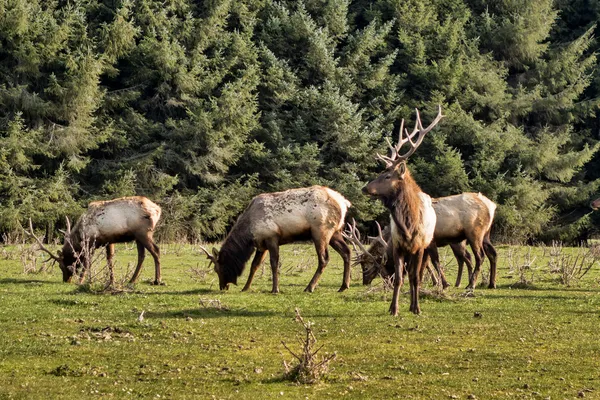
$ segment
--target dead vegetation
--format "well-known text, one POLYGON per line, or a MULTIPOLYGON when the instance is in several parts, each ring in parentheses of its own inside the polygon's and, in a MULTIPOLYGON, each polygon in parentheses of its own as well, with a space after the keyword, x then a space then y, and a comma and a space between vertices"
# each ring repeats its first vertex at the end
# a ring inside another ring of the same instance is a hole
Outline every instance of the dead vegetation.
POLYGON ((317 340, 313 332, 313 323, 303 319, 298 308, 295 308, 295 321, 301 324, 304 329, 304 335, 297 338, 301 346, 301 352, 298 354, 291 350, 282 340, 282 343, 286 350, 294 356, 298 363, 294 366, 284 360, 285 374, 286 379, 302 384, 313 384, 319 382, 322 378, 329 370, 329 364, 337 357, 337 353, 327 354, 323 356, 317 356, 317 353, 324 347, 321 346, 315 349, 317 340))
POLYGON ((507 252, 506 259, 509 270, 508 275, 511 276, 518 275, 518 281, 511 286, 515 287, 526 287, 533 284, 536 272, 535 264, 537 257, 533 255, 531 246, 511 246, 507 252))
POLYGON ((551 247, 548 252, 549 256, 548 266, 551 273, 558 274, 560 283, 569 286, 574 285, 586 275, 596 263, 600 261, 600 253, 596 248, 592 247, 587 248, 581 246, 576 249, 575 253, 568 254, 564 249, 560 242, 553 242, 551 247))
POLYGON ((221 303, 221 301, 217 299, 212 299, 200 298, 199 301, 200 306, 205 309, 212 309, 220 311, 229 311, 229 308, 221 303))

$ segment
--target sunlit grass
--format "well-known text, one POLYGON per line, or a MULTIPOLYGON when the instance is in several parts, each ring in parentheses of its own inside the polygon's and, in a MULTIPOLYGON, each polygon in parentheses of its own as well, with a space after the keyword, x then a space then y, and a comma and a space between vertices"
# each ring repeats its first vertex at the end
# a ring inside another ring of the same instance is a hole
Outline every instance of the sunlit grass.
MULTIPOLYGON (((391 296, 376 279, 373 287, 361 287, 360 270, 352 270, 352 287, 344 293, 337 292, 342 280, 342 263, 335 252, 314 294, 302 292, 317 267, 313 246, 307 244, 282 246, 281 295, 271 295, 270 266, 259 269, 250 292, 240 293, 247 273, 228 292, 219 292, 216 275, 207 269, 208 263, 196 247, 162 244, 164 286, 152 286, 153 268, 151 257, 146 260, 140 284, 117 294, 95 294, 71 284, 62 284, 57 266, 44 273, 25 273, 17 247, 0 248, 0 398, 158 398, 383 398, 445 399, 568 398, 600 396, 600 345, 598 339, 600 308, 598 263, 581 279, 568 286, 560 284, 559 272, 551 272, 549 249, 533 248, 536 260, 525 272, 526 284, 519 284, 522 273, 515 266, 514 248, 499 246, 498 290, 477 287, 473 296, 465 295, 464 289, 450 288, 441 296, 427 282, 428 295, 422 296, 422 316, 414 316, 408 312, 409 301, 405 286, 397 319, 386 314, 391 296), (306 320, 314 323, 313 331, 323 354, 338 353, 321 382, 313 385, 298 385, 284 379, 284 361, 294 361, 281 342, 293 348, 303 331, 294 320, 296 306, 306 320)), ((119 276, 136 260, 135 246, 118 246, 116 256, 119 276)), ((445 257, 448 282, 454 282, 457 267, 448 250, 445 257)), ((483 271, 487 275, 489 267, 486 261, 483 271)))

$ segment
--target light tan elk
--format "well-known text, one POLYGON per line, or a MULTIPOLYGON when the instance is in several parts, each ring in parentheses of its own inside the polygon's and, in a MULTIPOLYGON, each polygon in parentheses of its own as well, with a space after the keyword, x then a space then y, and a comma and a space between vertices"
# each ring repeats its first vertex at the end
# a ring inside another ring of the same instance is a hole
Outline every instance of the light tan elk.
MULTIPOLYGON (((460 245, 452 247, 454 254, 468 265, 469 279, 468 289, 474 289, 485 255, 490 259, 490 271, 489 288, 496 288, 496 261, 497 253, 490 240, 490 233, 496 209, 496 204, 480 193, 462 193, 462 194, 433 199, 433 205, 437 218, 436 228, 434 234, 434 240, 428 249, 428 253, 437 269, 441 273, 443 282, 445 279, 440 265, 437 247, 448 245, 460 245), (472 264, 464 245, 465 239, 473 251, 475 259, 475 268, 473 269, 472 264)), ((459 259, 459 268, 457 277, 456 286, 460 285, 463 266, 459 259)))
POLYGON ((597 200, 592 201, 590 205, 593 210, 597 210, 600 209, 600 198, 596 199, 597 200))
POLYGON ((403 119, 401 124, 398 143, 393 147, 388 141, 391 151, 391 156, 382 156, 378 154, 378 158, 386 163, 386 170, 362 189, 364 193, 377 198, 390 210, 390 219, 392 243, 392 252, 395 274, 393 296, 389 311, 395 317, 398 313, 398 301, 399 291, 403 278, 403 270, 405 266, 409 278, 411 295, 410 311, 416 314, 420 314, 419 299, 419 293, 423 270, 423 258, 426 249, 432 241, 436 222, 436 216, 430 196, 422 192, 420 188, 411 176, 406 164, 407 160, 415 151, 422 142, 424 136, 443 118, 440 106, 438 114, 434 120, 427 128, 423 127, 417 109, 415 127, 411 133, 405 130, 403 119), (408 143, 410 148, 405 154, 400 154, 401 147, 408 143))
MULTIPOLYGON (((490 275, 489 288, 495 288, 497 253, 490 240, 490 232, 496 208, 496 204, 480 193, 462 193, 464 194, 433 199, 433 206, 437 216, 434 238, 427 251, 439 275, 444 288, 449 286, 445 278, 444 273, 439 261, 438 248, 449 244, 458 262, 458 272, 455 287, 460 286, 463 266, 466 262, 469 273, 469 284, 466 288, 473 288, 476 283, 477 275, 473 275, 471 257, 464 244, 468 242, 472 248, 482 249, 490 262, 490 275)), ((382 233, 379 227, 379 235, 374 243, 367 249, 359 247, 361 254, 356 257, 356 262, 362 265, 363 276, 363 284, 368 285, 379 274, 386 279, 394 274, 394 267, 391 261, 391 246, 387 246, 391 236, 388 227, 382 233)), ((351 240, 355 243, 361 239, 351 226, 350 228, 351 240)))
POLYGON ((305 291, 313 292, 323 271, 329 260, 327 246, 331 245, 342 257, 344 264, 343 282, 339 292, 349 288, 350 274, 350 249, 346 244, 341 233, 347 211, 352 204, 339 193, 329 188, 321 186, 314 186, 306 188, 292 189, 280 192, 257 195, 238 218, 222 245, 219 252, 213 247, 212 254, 202 248, 214 266, 218 276, 221 290, 228 289, 230 283, 237 284, 237 279, 242 273, 247 262, 256 247, 256 253, 252 262, 247 282, 242 290, 246 291, 250 288, 254 275, 269 251, 272 272, 272 293, 279 293, 279 246, 297 241, 313 239, 318 257, 318 267, 305 291))
POLYGON ((81 274, 82 280, 89 267, 93 250, 106 244, 107 258, 110 273, 111 285, 114 279, 113 268, 114 244, 136 240, 138 253, 138 262, 130 282, 135 283, 139 276, 145 256, 145 248, 149 251, 154 258, 155 266, 155 277, 154 284, 161 284, 160 250, 153 240, 153 233, 161 214, 161 208, 147 198, 138 196, 120 198, 107 201, 98 201, 89 203, 87 211, 79 218, 72 230, 67 218, 67 229, 62 250, 55 255, 43 245, 42 240, 34 235, 30 220, 30 233, 37 241, 40 249, 48 253, 51 259, 57 261, 63 274, 63 282, 69 282, 75 274, 81 274))

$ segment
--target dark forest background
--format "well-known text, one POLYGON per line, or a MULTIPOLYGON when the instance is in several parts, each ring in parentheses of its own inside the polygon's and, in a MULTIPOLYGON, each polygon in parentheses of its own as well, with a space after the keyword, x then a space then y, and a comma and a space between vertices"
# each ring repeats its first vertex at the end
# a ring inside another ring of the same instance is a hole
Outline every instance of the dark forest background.
POLYGON ((387 153, 386 139, 396 132, 401 117, 411 126, 418 107, 425 125, 434 117, 440 103, 446 116, 408 163, 419 185, 433 197, 478 190, 499 204, 493 233, 497 241, 579 241, 599 231, 600 215, 591 213, 589 200, 600 195, 600 68, 597 60, 600 2, 592 0, 307 0, 303 1, 81 0, 0 0, 0 231, 5 241, 19 234, 28 217, 51 236, 64 225, 64 216, 77 217, 91 200, 143 194, 163 206, 162 240, 220 240, 255 194, 317 184, 340 190, 353 204, 351 215, 368 227, 373 219, 385 219, 386 212, 378 203, 361 194, 360 189, 383 168, 375 159, 375 152, 387 153))

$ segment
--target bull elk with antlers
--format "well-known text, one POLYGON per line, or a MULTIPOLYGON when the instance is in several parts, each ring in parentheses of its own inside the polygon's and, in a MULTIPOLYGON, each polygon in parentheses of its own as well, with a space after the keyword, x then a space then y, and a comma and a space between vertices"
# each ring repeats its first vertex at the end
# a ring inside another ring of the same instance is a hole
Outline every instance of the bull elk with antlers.
POLYGON ((256 247, 256 252, 250 268, 248 279, 242 291, 246 291, 250 288, 254 275, 269 251, 272 272, 272 293, 278 293, 279 246, 297 241, 313 239, 318 257, 318 267, 305 291, 313 292, 321 275, 329 260, 327 246, 331 245, 342 257, 344 264, 343 282, 339 292, 349 288, 350 274, 350 249, 346 244, 341 233, 347 211, 352 204, 339 193, 329 188, 321 186, 313 186, 306 188, 292 189, 280 192, 257 195, 238 218, 222 245, 219 252, 213 247, 212 254, 202 247, 217 273, 221 290, 228 289, 230 283, 237 284, 237 279, 242 273, 249 258, 256 247))
POLYGON ((138 253, 138 262, 130 282, 135 283, 140 275, 146 248, 154 258, 155 266, 155 277, 154 284, 161 284, 160 250, 153 240, 153 234, 161 213, 161 208, 145 197, 136 196, 120 198, 107 201, 98 201, 89 203, 87 210, 77 221, 72 230, 67 217, 67 229, 62 250, 56 255, 44 246, 42 240, 35 235, 30 221, 28 234, 35 238, 41 250, 49 254, 50 258, 58 263, 63 274, 63 282, 69 282, 75 274, 81 272, 82 279, 89 267, 91 255, 94 249, 106 245, 107 259, 110 272, 111 285, 113 281, 113 268, 114 244, 136 240, 138 253))
POLYGON ((412 155, 422 142, 425 135, 432 130, 443 117, 440 106, 436 118, 427 128, 423 127, 417 109, 415 127, 411 133, 404 129, 404 119, 401 123, 398 143, 394 146, 387 140, 392 154, 388 157, 377 154, 378 158, 386 163, 386 170, 362 189, 365 194, 378 198, 390 211, 390 219, 392 243, 392 252, 395 274, 393 296, 389 311, 395 317, 398 313, 398 301, 399 291, 403 278, 403 270, 405 266, 409 278, 411 295, 410 311, 416 314, 420 314, 419 299, 419 293, 422 276, 423 258, 426 249, 432 241, 436 222, 436 216, 430 196, 424 193, 413 179, 407 167, 407 160, 412 155), (408 143, 411 148, 403 154, 400 153, 402 146, 408 143))
MULTIPOLYGON (((476 264, 476 273, 474 274, 470 253, 465 249, 467 241, 476 254, 484 252, 490 262, 490 277, 489 288, 495 288, 497 253, 490 240, 490 232, 496 208, 496 204, 480 193, 463 193, 463 194, 433 199, 433 207, 436 213, 436 224, 434 234, 434 238, 426 253, 430 256, 444 288, 449 287, 440 263, 437 248, 449 244, 458 263, 458 272, 455 287, 460 286, 461 278, 464 264, 466 264, 469 272, 469 284, 466 288, 473 288, 476 282, 480 264, 476 264)), ((356 258, 356 263, 361 264, 363 275, 363 284, 368 285, 379 274, 386 278, 394 275, 394 268, 391 258, 391 248, 388 244, 392 238, 388 227, 382 232, 379 226, 379 235, 376 240, 368 249, 360 244, 360 235, 353 226, 349 226, 347 237, 352 241, 359 250, 360 254, 356 258)), ((432 279, 436 280, 432 273, 432 279)))

